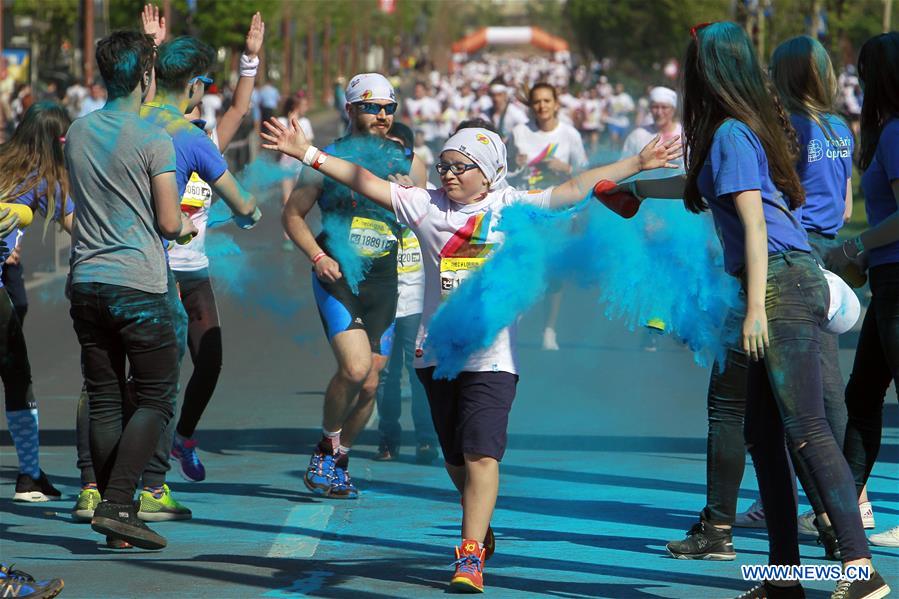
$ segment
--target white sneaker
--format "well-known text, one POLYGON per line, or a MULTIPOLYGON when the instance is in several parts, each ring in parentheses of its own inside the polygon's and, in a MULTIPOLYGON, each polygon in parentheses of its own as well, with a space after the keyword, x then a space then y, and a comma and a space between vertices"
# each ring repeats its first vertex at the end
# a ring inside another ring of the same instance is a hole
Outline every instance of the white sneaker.
POLYGON ((556 331, 550 327, 546 327, 544 331, 543 338, 542 349, 549 351, 558 351, 560 348, 557 342, 556 331))
POLYGON ((877 546, 888 547, 899 547, 899 525, 882 533, 876 534, 872 534, 869 538, 870 543, 877 546))
POLYGON ((875 529, 875 522, 872 504, 869 502, 865 502, 860 504, 859 503, 859 507, 863 523, 865 529, 875 529))
POLYGON ((809 510, 798 517, 798 531, 800 535, 816 538, 818 537, 818 532, 814 522, 816 516, 813 510, 809 510))
POLYGON ((760 500, 756 500, 745 512, 737 514, 734 523, 734 527, 753 528, 766 528, 766 524, 765 515, 760 500))

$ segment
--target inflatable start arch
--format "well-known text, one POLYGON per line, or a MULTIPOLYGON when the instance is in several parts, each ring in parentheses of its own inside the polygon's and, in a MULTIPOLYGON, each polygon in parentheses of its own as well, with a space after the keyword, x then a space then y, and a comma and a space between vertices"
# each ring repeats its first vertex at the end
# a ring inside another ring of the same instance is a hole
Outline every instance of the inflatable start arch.
POLYGON ((569 47, 567 42, 561 38, 552 35, 537 27, 485 27, 459 40, 452 45, 452 51, 454 55, 465 55, 477 51, 490 44, 501 45, 521 45, 530 44, 537 48, 554 53, 556 58, 562 60, 567 59, 569 55, 569 47))

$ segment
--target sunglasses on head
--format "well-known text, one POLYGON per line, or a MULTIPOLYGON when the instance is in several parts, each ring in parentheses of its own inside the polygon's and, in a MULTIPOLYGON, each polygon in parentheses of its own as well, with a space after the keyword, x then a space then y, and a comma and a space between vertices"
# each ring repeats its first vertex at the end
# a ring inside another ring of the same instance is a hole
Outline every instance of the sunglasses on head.
POLYGON ((435 164, 435 168, 440 176, 442 176, 451 171, 454 175, 459 176, 468 171, 479 167, 473 163, 447 163, 442 161, 435 164))
POLYGON ((207 86, 211 85, 213 83, 213 79, 205 75, 199 75, 190 79, 188 83, 189 85, 193 85, 195 82, 199 81, 203 83, 207 86))
POLYGON ((384 105, 372 102, 357 102, 352 105, 356 106, 359 111, 365 114, 375 115, 379 114, 383 109, 387 116, 395 114, 397 107, 397 103, 392 103, 384 105))

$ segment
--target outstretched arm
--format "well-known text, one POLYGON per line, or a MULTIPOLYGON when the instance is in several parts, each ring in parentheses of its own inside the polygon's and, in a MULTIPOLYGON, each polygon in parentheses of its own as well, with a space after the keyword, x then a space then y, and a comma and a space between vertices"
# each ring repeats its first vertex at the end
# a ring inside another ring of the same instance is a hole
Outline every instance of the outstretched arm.
POLYGON ((575 203, 581 200, 590 192, 597 181, 604 180, 618 181, 632 176, 642 171, 658 168, 679 168, 672 162, 682 155, 682 148, 679 136, 664 143, 660 143, 660 137, 656 136, 643 149, 638 155, 623 159, 612 164, 588 170, 555 188, 551 195, 551 207, 564 207, 575 203))
POLYGON ((302 161, 331 178, 349 187, 387 210, 393 211, 391 197, 390 182, 378 177, 362 167, 334 156, 327 155, 310 144, 302 131, 296 118, 292 118, 288 126, 283 125, 277 119, 273 118, 264 123, 265 130, 259 134, 267 143, 262 144, 262 148, 279 151, 302 161))
POLYGON ((241 61, 241 75, 235 88, 231 104, 219 120, 216 127, 216 134, 220 150, 224 152, 238 130, 243 119, 250 109, 251 99, 256 77, 256 70, 259 63, 258 54, 264 41, 265 25, 258 11, 253 17, 246 39, 246 46, 241 61))

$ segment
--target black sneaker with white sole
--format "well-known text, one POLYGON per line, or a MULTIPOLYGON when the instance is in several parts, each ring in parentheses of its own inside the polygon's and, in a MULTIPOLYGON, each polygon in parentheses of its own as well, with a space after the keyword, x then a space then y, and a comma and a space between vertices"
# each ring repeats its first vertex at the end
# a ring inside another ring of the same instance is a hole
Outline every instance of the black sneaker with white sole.
POLYGON ((853 581, 843 580, 839 581, 835 590, 831 596, 831 599, 880 599, 890 594, 890 588, 879 573, 872 569, 870 578, 867 580, 857 580, 853 581))
POLYGON ((13 497, 14 501, 27 502, 43 502, 61 499, 61 493, 52 485, 43 471, 40 471, 40 475, 38 479, 33 479, 30 475, 23 473, 19 473, 16 483, 15 493, 13 497))
POLYGON ((167 546, 166 539, 149 528, 137 515, 137 510, 134 504, 119 504, 103 501, 96 508, 91 522, 92 530, 116 539, 120 539, 136 547, 147 549, 161 549, 167 546))
POLYGON ((713 560, 724 561, 734 560, 736 556, 733 545, 731 531, 719 529, 713 525, 701 520, 689 530, 685 539, 681 541, 673 541, 666 544, 666 549, 672 557, 679 559, 713 560))

